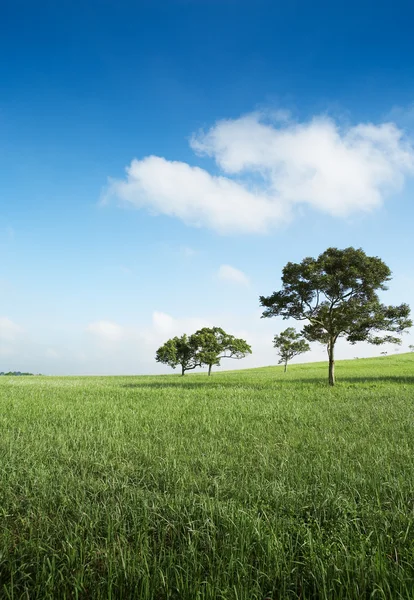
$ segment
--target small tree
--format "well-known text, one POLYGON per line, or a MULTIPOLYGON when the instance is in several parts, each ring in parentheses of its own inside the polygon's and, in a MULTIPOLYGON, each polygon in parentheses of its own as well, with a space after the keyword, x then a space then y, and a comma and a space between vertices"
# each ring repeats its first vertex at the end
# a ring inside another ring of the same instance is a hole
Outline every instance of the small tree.
POLYGON ((213 365, 219 366, 222 358, 241 359, 252 352, 250 345, 244 340, 228 334, 222 329, 218 327, 212 328, 203 328, 199 330, 192 336, 198 348, 197 356, 201 363, 208 366, 208 374, 210 377, 213 365))
POLYGON ((302 334, 297 332, 293 327, 289 327, 278 335, 274 335, 273 344, 278 351, 280 358, 278 362, 280 364, 284 364, 284 372, 286 372, 288 362, 293 358, 310 350, 310 346, 303 337, 302 334))
POLYGON ((387 289, 386 284, 391 278, 391 270, 379 257, 369 257, 362 250, 350 247, 346 249, 329 248, 317 258, 306 257, 301 263, 288 263, 284 268, 282 274, 282 289, 267 297, 261 295, 260 302, 265 309, 262 316, 267 317, 279 316, 307 321, 302 332, 308 341, 316 341, 326 344, 329 360, 329 384, 334 386, 335 380, 334 365, 334 351, 336 342, 339 337, 344 337, 352 344, 363 340, 376 345, 386 343, 401 343, 400 339, 391 335, 378 336, 379 332, 389 332, 399 334, 412 325, 409 306, 405 303, 398 306, 388 306, 381 304, 377 292, 387 289))
POLYGON ((413 352, 414 352, 414 345, 410 345, 408 346, 410 351, 413 352))
POLYGON ((188 336, 185 334, 180 337, 175 337, 169 340, 157 350, 155 360, 159 362, 166 364, 174 369, 179 365, 181 366, 181 373, 183 377, 186 371, 194 369, 201 365, 197 355, 197 347, 193 338, 193 336, 188 336))

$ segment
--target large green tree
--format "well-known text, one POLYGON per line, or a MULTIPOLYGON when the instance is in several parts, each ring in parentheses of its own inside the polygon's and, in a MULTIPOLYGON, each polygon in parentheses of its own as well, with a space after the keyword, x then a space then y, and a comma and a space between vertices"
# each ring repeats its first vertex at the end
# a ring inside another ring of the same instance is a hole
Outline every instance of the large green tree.
POLYGON ((180 337, 175 337, 169 340, 156 351, 156 361, 166 364, 174 369, 179 365, 181 366, 181 373, 184 377, 185 372, 196 368, 201 365, 200 361, 197 354, 197 345, 192 336, 188 336, 185 334, 180 337))
POLYGON ((208 375, 211 375, 213 365, 219 366, 221 359, 226 358, 237 359, 241 359, 252 352, 250 345, 244 340, 233 336, 227 333, 222 328, 216 327, 211 328, 203 328, 197 331, 192 337, 198 348, 197 353, 198 360, 203 364, 208 366, 208 375))
POLYGON ((288 362, 294 357, 309 351, 310 347, 304 338, 302 334, 297 332, 293 327, 289 327, 278 335, 274 335, 273 344, 278 351, 279 357, 279 364, 284 364, 284 372, 286 372, 288 362))
POLYGON ((380 302, 378 292, 388 289, 386 284, 391 278, 391 270, 380 258, 367 256, 362 250, 350 247, 345 249, 329 248, 317 258, 307 257, 299 263, 288 262, 282 272, 282 289, 268 296, 260 296, 260 303, 265 308, 262 317, 271 317, 278 316, 307 321, 302 332, 308 341, 317 341, 326 345, 329 359, 329 385, 335 385, 334 359, 335 344, 339 337, 343 337, 352 344, 363 340, 378 345, 388 342, 401 343, 400 339, 393 334, 400 334, 412 325, 409 306, 405 303, 398 306, 387 306, 380 302))

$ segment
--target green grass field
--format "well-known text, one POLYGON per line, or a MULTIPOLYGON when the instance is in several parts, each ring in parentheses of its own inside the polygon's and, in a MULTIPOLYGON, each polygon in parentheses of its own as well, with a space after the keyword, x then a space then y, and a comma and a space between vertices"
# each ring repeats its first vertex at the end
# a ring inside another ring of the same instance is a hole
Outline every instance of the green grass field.
POLYGON ((12 599, 117 598, 197 600, 311 599, 414 598, 414 354, 337 363, 337 387, 327 387, 327 364, 297 365, 285 375, 280 367, 207 375, 140 377, 0 377, 0 597, 12 599))

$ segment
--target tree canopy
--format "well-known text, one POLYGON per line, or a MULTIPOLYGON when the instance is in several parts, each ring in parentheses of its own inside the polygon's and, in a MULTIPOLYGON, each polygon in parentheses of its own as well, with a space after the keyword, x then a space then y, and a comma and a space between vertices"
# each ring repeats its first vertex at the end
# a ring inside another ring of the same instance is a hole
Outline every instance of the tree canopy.
POLYGON ((293 327, 289 327, 278 335, 274 335, 273 344, 278 351, 280 357, 279 364, 284 364, 284 370, 286 373, 288 362, 293 358, 310 350, 310 346, 303 337, 302 334, 297 332, 293 327))
POLYGON ((203 365, 208 365, 208 374, 211 375, 213 365, 220 365, 220 360, 224 358, 229 358, 240 359, 251 353, 251 348, 245 340, 232 336, 219 327, 203 328, 188 336, 184 334, 180 337, 175 337, 169 340, 157 350, 156 357, 156 361, 166 364, 175 369, 177 365, 181 365, 182 375, 187 371, 203 365))
POLYGON ((219 366, 221 359, 226 358, 237 359, 241 359, 252 352, 250 345, 244 340, 233 336, 227 333, 221 327, 216 327, 208 328, 206 327, 199 330, 192 336, 198 347, 198 357, 201 363, 208 366, 208 375, 211 375, 212 367, 215 365, 219 366))
POLYGON ((156 361, 166 364, 174 369, 179 365, 181 366, 181 372, 184 376, 185 371, 194 369, 201 364, 197 355, 197 347, 192 337, 184 334, 180 337, 175 337, 170 339, 156 351, 156 361))
POLYGON ((308 341, 316 341, 326 344, 329 358, 329 383, 334 386, 334 346, 339 337, 343 337, 352 344, 361 341, 366 341, 373 344, 400 343, 399 335, 412 324, 409 305, 388 306, 381 303, 377 292, 387 290, 386 284, 391 278, 391 270, 380 258, 367 256, 362 250, 350 247, 345 249, 329 248, 317 258, 307 257, 299 263, 288 262, 282 272, 282 289, 267 296, 260 296, 260 303, 265 308, 262 317, 271 317, 278 316, 307 321, 303 329, 303 334, 308 341))

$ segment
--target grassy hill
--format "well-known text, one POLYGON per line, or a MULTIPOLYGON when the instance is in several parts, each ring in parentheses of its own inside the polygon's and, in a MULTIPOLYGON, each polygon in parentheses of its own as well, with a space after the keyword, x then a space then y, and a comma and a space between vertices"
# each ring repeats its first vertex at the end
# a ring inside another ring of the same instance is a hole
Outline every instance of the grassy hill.
POLYGON ((338 386, 328 388, 326 362, 292 366, 286 374, 278 367, 205 375, 142 377, 2 377, 0 383, 0 598, 20 599, 98 598, 204 600, 412 598, 414 592, 414 354, 337 362, 338 386))

